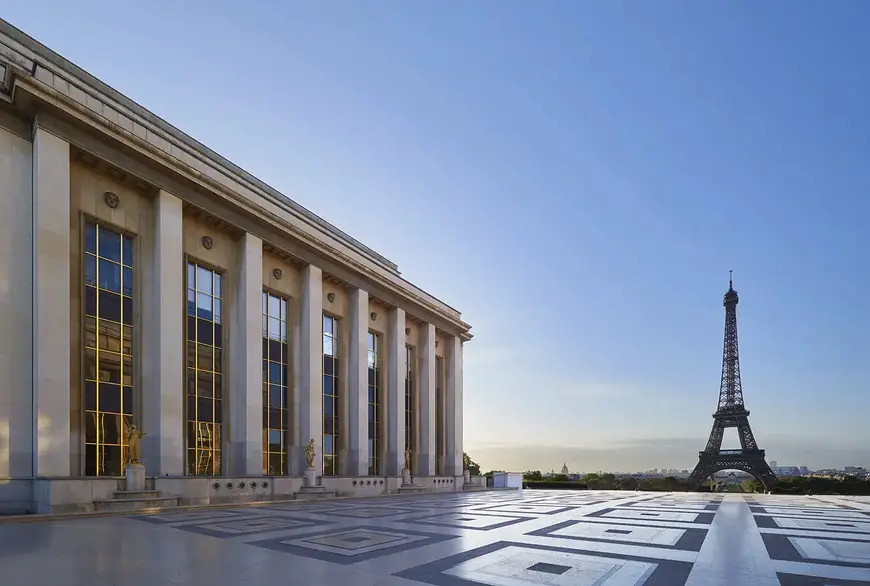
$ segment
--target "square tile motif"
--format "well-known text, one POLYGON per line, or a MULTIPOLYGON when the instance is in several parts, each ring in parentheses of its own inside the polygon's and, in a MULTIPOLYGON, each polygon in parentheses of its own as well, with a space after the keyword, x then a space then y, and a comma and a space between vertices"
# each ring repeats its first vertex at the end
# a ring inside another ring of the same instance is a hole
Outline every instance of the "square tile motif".
POLYGON ((389 517, 410 514, 414 513, 419 515, 419 510, 379 506, 361 506, 357 507, 349 506, 313 513, 325 516, 364 519, 373 519, 389 517))
POLYGON ((457 538, 456 535, 433 534, 401 529, 356 527, 347 529, 338 529, 311 535, 286 537, 258 541, 248 542, 249 545, 338 564, 347 565, 433 544, 457 538))
POLYGON ((599 517, 609 519, 621 519, 641 521, 655 523, 656 521, 665 522, 673 522, 709 525, 712 521, 715 513, 711 512, 693 512, 663 511, 657 512, 634 509, 607 508, 585 515, 585 517, 599 517))
POLYGON ((140 515, 130 516, 129 518, 150 523, 159 524, 186 523, 205 521, 217 521, 227 519, 243 519, 262 516, 250 509, 240 510, 224 510, 208 509, 210 510, 190 511, 186 511, 149 515, 140 515))
POLYGON ((501 505, 480 507, 474 510, 481 512, 506 513, 530 514, 539 515, 554 515, 572 510, 577 507, 558 505, 515 504, 514 504, 499 504, 501 505))
POLYGON ((775 534, 762 534, 762 539, 771 559, 799 562, 814 562, 832 565, 845 565, 870 568, 870 542, 846 539, 797 537, 775 534))
POLYGON ((252 519, 230 520, 216 523, 180 525, 174 528, 184 531, 206 535, 213 537, 224 538, 252 535, 277 531, 292 530, 305 527, 321 526, 329 523, 318 521, 313 521, 305 519, 298 519, 285 516, 277 516, 252 519))
POLYGON ((504 516, 485 514, 476 514, 469 512, 467 513, 454 513, 444 514, 428 517, 416 518, 410 521, 415 524, 429 525, 485 531, 493 530, 534 519, 530 517, 504 516))
POLYGON ((835 532, 842 533, 853 533, 870 534, 870 522, 859 522, 848 519, 827 520, 814 518, 777 517, 772 516, 754 515, 754 520, 759 528, 773 528, 835 532))
POLYGON ((657 547, 696 552, 700 551, 708 530, 699 528, 685 528, 652 527, 640 525, 622 525, 597 522, 588 522, 581 520, 569 520, 527 533, 527 535, 565 540, 620 543, 648 547, 657 547))
POLYGON ((558 586, 684 586, 693 564, 686 562, 643 558, 502 541, 396 573, 396 576, 439 586, 469 586, 483 584, 494 586, 528 586, 544 584, 558 586))

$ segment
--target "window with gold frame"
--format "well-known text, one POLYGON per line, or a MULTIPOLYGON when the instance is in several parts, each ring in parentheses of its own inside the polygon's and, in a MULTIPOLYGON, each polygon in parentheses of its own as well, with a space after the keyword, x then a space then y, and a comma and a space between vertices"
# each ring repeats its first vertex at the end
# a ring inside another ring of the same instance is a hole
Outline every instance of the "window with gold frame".
POLYGON ((133 422, 134 407, 133 392, 133 308, 135 291, 133 285, 134 258, 133 241, 131 237, 89 220, 84 225, 83 273, 84 277, 83 343, 83 398, 85 422, 85 476, 122 476, 127 446, 125 431, 133 422))
MULTIPOLYGON (((416 395, 415 390, 415 353, 413 347, 407 346, 406 351, 405 401, 405 451, 410 450, 415 456, 415 433, 416 429, 415 420, 415 399, 416 395)), ((411 462, 409 462, 409 466, 413 466, 413 457, 411 462)))
POLYGON ((373 476, 380 475, 380 461, 379 457, 380 443, 380 392, 381 364, 380 359, 381 345, 380 336, 376 333, 369 331, 368 336, 368 449, 369 459, 368 474, 373 476))
POLYGON ((265 475, 276 476, 287 476, 288 409, 289 350, 288 331, 288 301, 284 298, 264 291, 262 297, 263 379, 263 470, 265 475))
POLYGON ((222 275, 216 271, 190 259, 187 263, 187 320, 186 325, 187 375, 186 409, 187 429, 187 475, 221 475, 223 399, 222 393, 223 385, 222 275))
POLYGON ((337 318, 323 314, 323 399, 322 464, 324 476, 333 476, 339 474, 338 452, 339 448, 339 341, 340 322, 337 318))
POLYGON ((443 365, 442 357, 436 356, 436 393, 435 416, 436 443, 435 466, 436 474, 444 474, 442 467, 443 461, 444 439, 444 423, 443 410, 444 406, 443 365))

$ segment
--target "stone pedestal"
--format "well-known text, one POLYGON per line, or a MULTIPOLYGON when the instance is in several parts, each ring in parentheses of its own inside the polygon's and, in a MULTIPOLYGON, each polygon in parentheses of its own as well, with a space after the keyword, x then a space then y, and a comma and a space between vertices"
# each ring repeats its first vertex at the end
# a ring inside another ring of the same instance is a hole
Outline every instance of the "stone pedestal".
POLYGON ((126 484, 125 489, 127 491, 145 491, 145 467, 140 464, 130 464, 125 469, 126 484))
POLYGON ((471 478, 470 471, 466 468, 463 472, 463 481, 465 485, 467 485, 471 483, 471 478))
POLYGON ((307 468, 304 472, 304 488, 315 488, 317 485, 317 476, 316 469, 312 468, 307 468))
POLYGON ((408 485, 412 484, 411 472, 407 469, 403 469, 405 470, 402 470, 402 484, 404 485, 408 485))

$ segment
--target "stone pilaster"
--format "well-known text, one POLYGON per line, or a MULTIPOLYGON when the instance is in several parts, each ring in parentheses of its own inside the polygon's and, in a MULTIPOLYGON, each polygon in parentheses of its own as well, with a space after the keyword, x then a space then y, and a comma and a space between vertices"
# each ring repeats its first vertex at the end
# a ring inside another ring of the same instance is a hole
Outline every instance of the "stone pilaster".
POLYGON ((386 367, 387 403, 386 408, 386 419, 387 459, 385 471, 388 476, 400 476, 404 465, 405 426, 404 428, 405 394, 404 386, 405 378, 405 311, 396 307, 388 312, 388 329, 386 339, 387 354, 386 367))
POLYGON ((294 392, 294 426, 293 443, 290 456, 290 475, 302 476, 306 467, 305 456, 305 447, 310 439, 315 439, 316 457, 313 465, 320 475, 322 468, 321 442, 323 419, 322 393, 323 385, 323 330, 323 292, 322 269, 309 264, 301 272, 302 279, 298 326, 294 336, 294 359, 295 365, 294 392))
POLYGON ((445 425, 446 429, 446 442, 447 474, 456 477, 463 475, 463 407, 462 342, 460 338, 454 336, 449 342, 446 354, 447 365, 445 425))
POLYGON ((33 205, 33 366, 34 422, 36 427, 34 451, 34 475, 41 477, 69 477, 71 469, 70 432, 70 362, 69 339, 71 323, 69 294, 70 286, 70 187, 69 143, 36 125, 34 133, 32 173, 33 205))
POLYGON ((151 476, 184 475, 184 358, 185 354, 183 326, 185 315, 182 200, 168 192, 160 191, 154 199, 153 241, 145 243, 142 262, 144 284, 141 322, 143 346, 142 361, 142 429, 146 434, 142 439, 142 455, 147 474, 151 476))
POLYGON ((368 388, 367 345, 369 314, 368 292, 355 288, 350 290, 348 295, 349 307, 347 334, 348 339, 347 376, 347 412, 349 448, 349 457, 346 462, 345 474, 355 476, 368 474, 368 388))
POLYGON ((436 403, 436 365, 435 346, 436 334, 434 324, 424 324, 420 327, 418 391, 419 401, 419 452, 416 458, 417 466, 416 472, 422 476, 435 476, 436 434, 435 407, 436 403))
POLYGON ((262 240, 247 232, 239 242, 234 278, 235 292, 229 311, 231 329, 230 333, 229 442, 228 474, 239 476, 263 475, 263 455, 262 314, 262 277, 263 271, 262 240))

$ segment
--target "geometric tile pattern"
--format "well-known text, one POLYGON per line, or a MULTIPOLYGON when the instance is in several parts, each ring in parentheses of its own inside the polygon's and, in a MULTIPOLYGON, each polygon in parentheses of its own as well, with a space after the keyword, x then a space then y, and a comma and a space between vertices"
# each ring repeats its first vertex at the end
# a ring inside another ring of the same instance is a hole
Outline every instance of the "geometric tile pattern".
POLYGON ((103 586, 119 584, 235 586, 265 584, 350 586, 360 584, 458 586, 590 585, 703 586, 845 586, 870 585, 870 497, 598 491, 515 490, 276 503, 264 506, 217 508, 24 524, 0 523, 0 582, 14 584, 36 582, 61 586, 103 586))
POLYGON ((382 556, 389 555, 456 538, 454 535, 433 534, 404 530, 358 527, 296 537, 284 537, 247 543, 254 546, 340 564, 351 564, 382 556))

